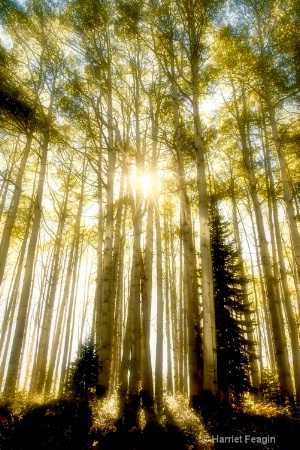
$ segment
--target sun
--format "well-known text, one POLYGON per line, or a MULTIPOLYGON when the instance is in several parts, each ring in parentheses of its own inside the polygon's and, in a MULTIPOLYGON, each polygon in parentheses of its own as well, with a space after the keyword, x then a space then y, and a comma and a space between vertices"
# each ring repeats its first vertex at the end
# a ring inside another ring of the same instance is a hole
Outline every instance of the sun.
POLYGON ((130 184, 133 191, 137 192, 144 198, 152 196, 157 189, 157 177, 151 171, 137 170, 135 167, 132 174, 130 174, 130 184))
POLYGON ((147 195, 151 190, 153 185, 153 182, 152 177, 150 173, 142 173, 140 176, 140 182, 143 193, 147 195))

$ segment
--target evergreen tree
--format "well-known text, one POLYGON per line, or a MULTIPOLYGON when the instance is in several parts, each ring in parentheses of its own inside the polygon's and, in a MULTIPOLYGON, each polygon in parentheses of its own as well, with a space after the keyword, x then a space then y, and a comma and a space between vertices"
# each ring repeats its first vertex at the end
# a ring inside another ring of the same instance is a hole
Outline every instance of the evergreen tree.
POLYGON ((77 398, 87 399, 96 388, 98 373, 98 359, 96 347, 90 340, 86 340, 80 349, 79 348, 77 359, 72 363, 69 370, 68 379, 66 386, 66 392, 77 398))
POLYGON ((218 385, 220 390, 222 403, 226 406, 230 406, 233 399, 238 402, 242 393, 250 389, 249 366, 249 359, 252 343, 245 338, 246 325, 245 320, 245 315, 249 306, 243 294, 242 285, 247 281, 242 278, 237 253, 234 247, 234 242, 229 240, 227 225, 222 219, 218 209, 217 203, 213 199, 211 211, 212 255, 214 283, 214 290, 216 314, 217 341, 218 385))

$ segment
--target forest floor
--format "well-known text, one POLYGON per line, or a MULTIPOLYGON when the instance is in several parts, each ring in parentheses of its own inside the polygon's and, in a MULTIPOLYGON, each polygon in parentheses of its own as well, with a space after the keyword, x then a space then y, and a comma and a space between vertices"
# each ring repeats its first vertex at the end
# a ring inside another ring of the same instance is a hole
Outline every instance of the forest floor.
POLYGON ((94 450, 124 450, 164 450, 168 449, 177 450, 244 449, 291 450, 300 448, 297 442, 300 436, 300 419, 291 414, 288 408, 280 408, 271 404, 245 405, 243 409, 233 410, 229 413, 214 410, 198 413, 188 407, 187 400, 181 396, 167 396, 160 414, 147 419, 142 408, 139 414, 139 422, 137 426, 126 427, 118 417, 117 397, 87 403, 71 400, 53 400, 47 403, 34 403, 23 400, 11 405, 1 403, 0 408, 0 450, 94 450))

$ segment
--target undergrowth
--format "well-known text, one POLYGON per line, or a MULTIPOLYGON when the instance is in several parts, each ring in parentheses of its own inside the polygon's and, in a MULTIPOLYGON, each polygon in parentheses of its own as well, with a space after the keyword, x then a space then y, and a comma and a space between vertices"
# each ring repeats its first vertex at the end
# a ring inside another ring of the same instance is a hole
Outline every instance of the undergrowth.
MULTIPOLYGON (((300 422, 290 407, 263 400, 254 403, 250 395, 245 395, 239 406, 234 406, 230 414, 224 414, 221 409, 212 411, 208 414, 202 413, 189 407, 188 398, 182 394, 170 395, 165 393, 161 407, 154 410, 154 419, 151 423, 147 422, 147 412, 140 407, 137 425, 128 430, 120 429, 117 422, 120 418, 119 401, 117 394, 101 399, 92 398, 87 402, 71 399, 57 399, 49 397, 46 399, 40 395, 19 391, 12 401, 0 394, 0 449, 6 450, 47 449, 52 450, 67 449, 92 450, 119 449, 142 450, 152 449, 156 450, 168 448, 179 450, 209 450, 214 448, 224 450, 232 447, 211 442, 212 437, 218 434, 222 436, 242 436, 247 434, 261 436, 276 436, 276 445, 264 445, 264 450, 295 448, 287 440, 300 434, 300 422), (86 424, 78 433, 82 421, 86 424), (39 432, 41 434, 37 440, 36 436, 39 432), (36 439, 36 447, 32 440, 36 439)), ((257 445, 244 446, 243 448, 257 449, 257 445)), ((235 444, 234 449, 242 448, 235 444)))

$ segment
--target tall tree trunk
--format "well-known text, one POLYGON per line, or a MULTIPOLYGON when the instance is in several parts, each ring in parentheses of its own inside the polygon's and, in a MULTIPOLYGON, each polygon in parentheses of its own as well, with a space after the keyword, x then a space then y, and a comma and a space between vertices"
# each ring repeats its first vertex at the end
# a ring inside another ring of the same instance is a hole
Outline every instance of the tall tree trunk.
POLYGON ((24 260, 29 236, 31 224, 33 206, 31 203, 28 214, 28 218, 18 259, 17 264, 17 268, 15 277, 13 281, 13 285, 11 291, 10 301, 4 317, 3 323, 1 328, 1 332, 0 349, 3 349, 2 354, 2 359, 0 369, 0 385, 2 385, 6 363, 9 354, 8 351, 12 337, 12 332, 13 326, 15 319, 15 313, 17 302, 21 277, 24 265, 24 260))
POLYGON ((59 392, 62 394, 64 389, 64 385, 66 380, 65 376, 66 374, 68 364, 68 356, 70 348, 70 341, 72 338, 72 334, 70 334, 72 319, 76 305, 75 288, 77 284, 77 271, 79 263, 79 248, 81 236, 80 237, 81 219, 83 207, 84 188, 85 180, 85 161, 84 163, 82 181, 77 214, 76 218, 76 222, 74 228, 74 242, 73 265, 72 271, 73 273, 72 278, 71 294, 69 298, 69 306, 67 310, 66 331, 64 342, 64 347, 62 361, 61 365, 60 382, 59 392))
MULTIPOLYGON (((97 391, 99 396, 102 396, 108 392, 109 388, 111 360, 112 327, 113 307, 115 300, 112 296, 113 268, 113 242, 114 220, 114 190, 115 158, 113 128, 113 105, 111 51, 109 40, 107 37, 108 64, 107 71, 107 143, 108 161, 106 187, 106 202, 105 239, 104 247, 103 266, 102 290, 100 320, 101 322, 101 331, 100 340, 97 344, 99 347, 99 364, 100 368, 98 376, 98 380, 97 391)), ((100 298, 95 300, 99 302, 100 298)))
POLYGON ((55 90, 56 75, 55 73, 50 96, 50 102, 43 135, 43 139, 41 159, 39 177, 36 197, 35 202, 33 222, 26 260, 26 263, 21 295, 15 331, 10 358, 5 388, 5 393, 14 396, 16 385, 22 348, 24 343, 25 327, 32 283, 32 278, 38 238, 42 213, 42 203, 46 171, 48 150, 50 135, 50 129, 55 90))
POLYGON ((157 280, 157 287, 156 298, 157 302, 156 307, 156 330, 157 328, 156 337, 156 349, 155 372, 155 395, 158 405, 161 406, 162 397, 163 389, 163 331, 164 327, 163 320, 164 313, 163 294, 162 266, 162 256, 161 233, 161 228, 160 217, 159 212, 157 207, 155 210, 155 219, 156 241, 156 255, 156 264, 157 272, 156 276, 157 280))
POLYGON ((287 166, 282 148, 280 142, 276 117, 276 113, 274 103, 272 96, 269 78, 269 72, 268 65, 266 61, 266 53, 263 34, 259 14, 256 14, 257 27, 260 46, 262 69, 260 72, 264 90, 265 100, 267 106, 274 145, 276 150, 279 163, 284 202, 290 230, 291 238, 293 246, 293 253, 297 267, 298 281, 300 283, 300 239, 294 206, 294 202, 288 174, 287 166))
POLYGON ((38 357, 36 363, 37 378, 36 385, 36 389, 39 394, 43 390, 46 377, 46 373, 48 358, 48 353, 50 341, 50 335, 52 320, 54 304, 56 296, 59 277, 60 262, 61 258, 63 234, 67 213, 67 208, 69 192, 69 183, 71 175, 72 163, 71 161, 68 176, 66 182, 66 189, 62 207, 60 213, 60 218, 57 232, 57 236, 52 263, 52 270, 50 276, 50 289, 46 300, 46 304, 43 319, 41 335, 39 341, 39 348, 38 357))
POLYGON ((11 235, 14 223, 16 218, 21 196, 22 190, 22 181, 30 151, 33 137, 33 129, 28 134, 26 144, 24 150, 22 154, 22 158, 20 164, 15 183, 15 187, 11 203, 4 227, 0 245, 0 286, 2 282, 4 274, 7 257, 10 243, 11 235))
POLYGON ((269 189, 270 193, 268 198, 270 209, 270 222, 273 221, 272 213, 274 217, 275 238, 273 237, 273 241, 274 252, 278 253, 279 272, 277 268, 277 260, 273 267, 277 269, 277 273, 278 281, 280 277, 282 287, 284 304, 288 321, 291 344, 293 359, 294 378, 296 394, 296 404, 300 407, 300 358, 299 341, 297 324, 296 322, 291 300, 290 292, 287 279, 287 274, 285 266, 281 235, 279 225, 279 215, 276 196, 275 193, 275 188, 272 170, 270 166, 270 155, 267 132, 265 124, 264 123, 265 144, 264 149, 265 153, 266 169, 270 185, 269 189), (276 249, 275 246, 275 240, 276 238, 276 249))
MULTIPOLYGON (((235 236, 237 243, 238 254, 239 264, 241 268, 241 276, 243 280, 246 280, 243 257, 242 256, 242 248, 238 220, 237 207, 235 195, 234 179, 232 175, 231 181, 231 185, 233 217, 235 236)), ((251 351, 249 358, 250 362, 251 374, 252 385, 255 390, 254 399, 258 401, 259 377, 259 371, 258 367, 257 358, 255 352, 251 351)), ((249 341, 254 345, 255 341, 251 316, 249 311, 247 310, 245 316, 247 331, 247 337, 249 341)), ((242 283, 243 298, 246 300, 248 296, 247 291, 246 285, 242 283)))
MULTIPOLYGON (((103 200, 102 177, 102 138, 100 135, 100 142, 98 151, 97 166, 97 191, 98 213, 98 230, 97 237, 98 235, 97 246, 97 269, 96 286, 94 302, 94 309, 95 323, 93 323, 93 327, 95 327, 95 333, 92 333, 91 337, 94 343, 96 337, 96 343, 100 344, 101 334, 101 319, 102 297, 103 265, 103 200)), ((100 127, 100 133, 102 133, 102 127, 100 127)))
MULTIPOLYGON (((215 397, 218 393, 217 382, 216 331, 215 306, 213 287, 213 278, 209 221, 207 186, 206 174, 205 153, 202 128, 200 120, 198 98, 199 100, 198 83, 198 76, 194 75, 193 92, 193 102, 194 124, 195 142, 197 162, 197 182, 199 197, 200 235, 200 253, 202 276, 203 325, 203 394, 211 394, 215 397)), ((192 67, 193 74, 199 71, 198 64, 195 62, 192 67)))
POLYGON ((59 353, 59 348, 60 338, 62 333, 63 327, 63 321, 67 305, 70 295, 70 289, 73 270, 74 258, 76 235, 74 235, 70 246, 67 267, 64 286, 63 289, 63 294, 60 299, 59 304, 60 305, 55 327, 53 341, 52 341, 50 358, 49 359, 49 365, 46 378, 45 385, 45 394, 49 394, 56 380, 54 378, 55 366, 57 366, 59 361, 60 354, 59 353))
MULTIPOLYGON (((173 380, 172 359, 171 355, 172 343, 173 345, 173 353, 177 352, 177 344, 175 336, 175 331, 173 327, 177 327, 177 316, 173 323, 172 311, 171 294, 172 296, 170 285, 170 265, 169 258, 170 260, 169 245, 169 238, 167 228, 167 223, 165 214, 163 220, 164 240, 164 247, 165 285, 166 311, 165 315, 166 321, 167 352, 167 384, 166 388, 168 393, 173 394, 173 380), (173 337, 173 341, 171 333, 172 331, 173 337)), ((172 280, 174 280, 177 278, 173 277, 172 280)), ((176 307, 174 317, 176 313, 176 307)))
POLYGON ((145 410, 149 413, 149 409, 153 406, 153 401, 154 397, 153 390, 153 383, 152 368, 150 343, 151 337, 151 310, 152 288, 152 276, 153 254, 153 216, 154 214, 153 199, 149 197, 146 232, 146 238, 144 258, 144 263, 140 266, 145 269, 142 274, 142 337, 143 335, 142 344, 142 399, 145 410))
MULTIPOLYGON (((254 240, 254 245, 258 270, 259 284, 262 302, 262 308, 261 317, 263 318, 262 322, 264 326, 263 336, 265 336, 265 341, 264 345, 265 349, 267 362, 268 366, 272 370, 276 370, 276 364, 275 357, 274 344, 272 339, 271 322, 270 313, 268 308, 268 304, 267 295, 264 277, 262 272, 262 268, 261 257, 257 235, 256 227, 254 222, 253 213, 253 207, 249 199, 248 204, 248 210, 250 217, 254 240)), ((255 278, 255 274, 253 262, 253 258, 251 256, 251 268, 253 285, 255 290, 257 284, 255 278)), ((243 224, 244 232, 250 255, 251 253, 251 246, 244 226, 243 224)))
MULTIPOLYGON (((264 276, 265 280, 272 326, 272 330, 278 376, 281 394, 283 398, 287 398, 293 403, 293 389, 289 363, 288 358, 287 345, 283 325, 281 321, 280 304, 274 288, 275 283, 274 276, 272 269, 272 263, 268 248, 268 244, 265 232, 261 206, 258 198, 252 151, 248 146, 245 125, 241 116, 236 97, 235 89, 233 85, 236 117, 241 141, 244 165, 248 179, 250 193, 252 200, 256 219, 257 229, 259 240, 259 246, 264 276)), ((246 107, 244 98, 243 111, 243 117, 247 118, 246 107)))
POLYGON ((124 251, 124 236, 122 233, 123 225, 126 220, 126 213, 127 209, 124 210, 124 186, 126 170, 126 162, 123 154, 122 170, 117 209, 115 220, 114 245, 113 252, 113 270, 112 291, 112 295, 115 300, 115 304, 113 307, 114 318, 113 325, 113 333, 111 353, 111 375, 110 373, 111 381, 111 387, 113 390, 113 381, 115 378, 115 372, 117 367, 117 363, 116 359, 118 355, 117 349, 119 344, 120 334, 119 332, 120 328, 120 308, 122 300, 118 295, 118 289, 120 288, 119 279, 122 275, 120 271, 120 266, 123 258, 122 253, 122 248, 124 251))
POLYGON ((178 99, 178 91, 176 83, 175 67, 173 61, 172 70, 172 89, 173 99, 172 103, 173 107, 174 133, 175 131, 174 141, 176 152, 178 172, 179 172, 179 184, 181 217, 181 232, 183 244, 184 259, 185 263, 184 276, 186 287, 189 292, 187 305, 188 329, 189 380, 190 394, 190 403, 194 406, 198 406, 202 388, 201 371, 202 367, 201 354, 201 344, 199 303, 198 282, 198 278, 196 264, 196 256, 192 233, 192 229, 190 201, 186 191, 186 187, 183 158, 180 141, 181 141, 180 118, 177 99, 178 99))
MULTIPOLYGON (((31 124, 26 135, 26 142, 22 156, 14 185, 15 187, 8 214, 4 227, 0 245, 0 286, 3 280, 4 272, 8 253, 13 226, 16 218, 22 192, 22 188, 23 178, 30 152, 35 128, 36 111, 38 106, 40 90, 42 85, 43 79, 42 62, 44 57, 45 47, 43 47, 39 60, 40 69, 36 85, 34 102, 32 112, 31 124)), ((48 109, 48 118, 51 119, 52 112, 53 98, 54 90, 50 97, 50 105, 48 109)), ((44 136, 44 145, 49 138, 47 129, 50 125, 46 123, 46 130, 44 136)), ((53 86, 55 85, 55 80, 53 86)))
MULTIPOLYGON (((10 157, 8 164, 8 166, 5 172, 2 176, 3 176, 3 181, 1 185, 0 194, 1 201, 0 206, 0 222, 2 217, 2 215, 5 207, 9 186, 11 182, 11 177, 13 170, 14 167, 18 158, 19 139, 17 139, 14 149, 10 157)), ((1 249, 1 245, 0 243, 0 247, 1 249)))

